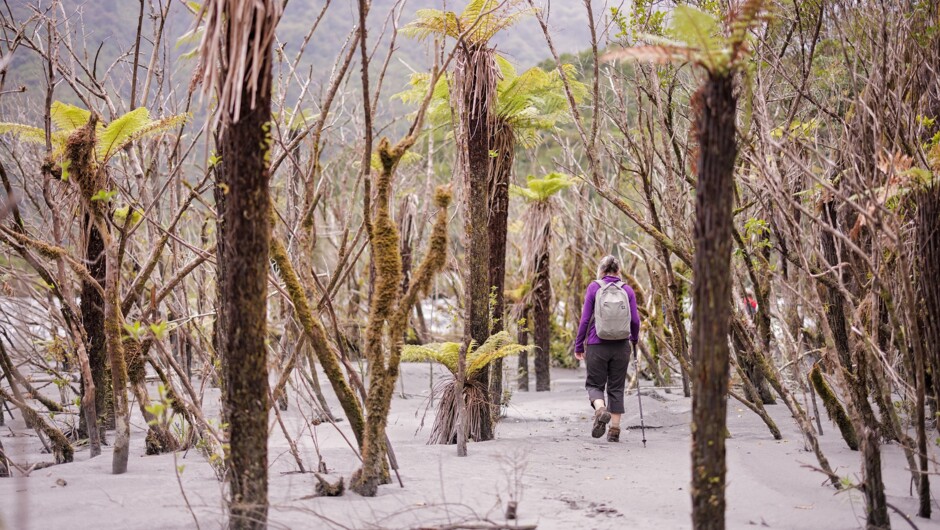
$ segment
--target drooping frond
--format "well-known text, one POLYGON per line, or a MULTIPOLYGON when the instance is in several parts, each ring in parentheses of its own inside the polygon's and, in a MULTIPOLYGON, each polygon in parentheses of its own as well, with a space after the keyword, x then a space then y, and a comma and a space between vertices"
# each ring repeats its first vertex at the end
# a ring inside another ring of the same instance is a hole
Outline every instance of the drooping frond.
POLYGON ((120 145, 124 144, 131 136, 150 122, 149 113, 147 109, 143 107, 139 107, 121 116, 110 123, 99 132, 96 148, 99 160, 105 160, 118 150, 120 145))
MULTIPOLYGON (((534 67, 516 76, 514 70, 503 69, 504 75, 497 88, 497 103, 495 111, 496 116, 512 127, 517 143, 524 148, 534 147, 540 143, 542 138, 540 132, 549 131, 570 119, 569 109, 562 79, 557 70, 547 71, 534 67)), ((569 80, 569 85, 577 102, 581 101, 589 94, 586 85, 574 80, 574 66, 566 64, 562 66, 569 80)))
MULTIPOLYGON (((0 135, 9 134, 27 142, 41 144, 45 142, 45 133, 43 129, 26 125, 13 123, 0 123, 0 135)), ((62 159, 66 142, 68 137, 68 133, 61 131, 52 131, 50 135, 51 144, 53 149, 49 156, 51 160, 58 161, 62 159)))
POLYGON ((58 130, 65 132, 70 132, 86 124, 90 117, 90 111, 71 105, 54 100, 50 108, 50 114, 52 122, 54 123, 58 130))
POLYGON ((460 24, 457 15, 453 12, 434 9, 419 9, 415 15, 415 20, 410 23, 400 30, 402 34, 419 40, 423 40, 433 35, 440 35, 454 38, 458 38, 460 34, 459 28, 460 24))
POLYGON ((622 49, 618 49, 607 52, 601 57, 601 61, 607 62, 621 60, 655 63, 656 64, 667 64, 677 62, 694 60, 695 56, 694 51, 684 47, 679 46, 653 45, 646 45, 622 49))
POLYGON ((10 134, 24 141, 35 143, 41 143, 45 142, 45 133, 43 129, 26 125, 13 123, 0 123, 0 134, 10 134))
POLYGON ((239 121, 244 88, 248 92, 253 108, 256 96, 271 89, 267 84, 269 77, 264 74, 264 69, 269 66, 266 55, 275 37, 275 30, 283 12, 284 1, 280 0, 206 0, 197 17, 197 25, 204 21, 204 34, 199 48, 201 59, 201 76, 204 94, 212 95, 217 90, 219 108, 235 122, 239 121))

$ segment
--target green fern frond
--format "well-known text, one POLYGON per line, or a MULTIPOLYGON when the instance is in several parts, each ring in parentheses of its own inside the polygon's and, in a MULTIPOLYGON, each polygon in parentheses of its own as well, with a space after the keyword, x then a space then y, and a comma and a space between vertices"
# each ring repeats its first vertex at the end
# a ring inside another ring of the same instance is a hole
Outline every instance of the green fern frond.
POLYGON ((70 132, 83 126, 88 122, 91 115, 90 111, 68 104, 56 101, 50 106, 50 116, 57 129, 64 132, 70 132))
POLYGON ((504 2, 493 0, 472 0, 458 16, 455 12, 432 9, 421 9, 416 12, 415 19, 400 31, 407 36, 421 40, 437 35, 458 39, 463 33, 472 28, 465 36, 465 41, 471 45, 486 43, 500 31, 516 24, 521 18, 535 12, 531 9, 513 10, 523 0, 511 0, 504 2))
POLYGON ((405 35, 422 41, 432 35, 441 35, 453 38, 458 38, 460 34, 459 28, 461 24, 456 14, 452 12, 447 12, 435 9, 419 9, 415 15, 415 20, 410 23, 401 29, 400 32, 405 35))
POLYGON ((447 342, 445 343, 436 343, 425 345, 404 345, 402 348, 402 356, 401 358, 403 362, 420 362, 432 360, 446 367, 452 374, 456 375, 458 370, 459 343, 447 342))
POLYGON ((528 176, 526 186, 520 186, 512 185, 510 189, 511 193, 522 197, 530 202, 538 203, 542 203, 547 201, 557 193, 569 187, 573 184, 573 180, 568 176, 564 174, 553 172, 542 178, 536 178, 533 176, 528 176))
POLYGON ((34 143, 41 143, 45 142, 45 132, 43 129, 26 125, 13 123, 0 123, 0 134, 9 134, 14 136, 23 141, 34 143))
POLYGON ((478 348, 474 348, 472 343, 467 356, 467 376, 470 377, 486 367, 493 360, 516 354, 527 349, 527 347, 517 344, 507 332, 503 331, 491 336, 478 348))
MULTIPOLYGON (((519 353, 529 348, 517 344, 507 332, 503 331, 489 337, 480 348, 473 341, 468 347, 466 372, 468 378, 474 375, 496 359, 519 353)), ((457 375, 460 344, 453 342, 447 342, 424 345, 405 345, 402 349, 402 362, 419 362, 431 360, 443 365, 455 376, 457 375)))
POLYGON ((96 150, 100 161, 106 162, 115 154, 131 143, 149 135, 157 134, 181 125, 189 120, 190 114, 180 114, 157 120, 151 120, 146 108, 140 107, 116 119, 99 132, 96 150))
POLYGON ((149 111, 144 107, 140 107, 121 116, 110 123, 100 131, 96 147, 99 160, 105 161, 115 153, 137 132, 150 123, 149 111))

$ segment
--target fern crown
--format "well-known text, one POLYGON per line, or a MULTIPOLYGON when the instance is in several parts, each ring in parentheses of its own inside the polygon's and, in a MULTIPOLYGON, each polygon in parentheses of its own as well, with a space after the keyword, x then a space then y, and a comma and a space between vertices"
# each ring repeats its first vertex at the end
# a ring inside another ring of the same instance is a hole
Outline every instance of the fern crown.
MULTIPOLYGON (((507 332, 502 331, 489 337, 479 348, 476 342, 471 342, 468 349, 466 359, 466 372, 468 379, 487 366, 494 360, 529 350, 529 346, 518 345, 507 332)), ((460 343, 452 342, 445 342, 423 345, 405 345, 402 350, 402 360, 406 362, 436 361, 444 366, 453 374, 457 375, 460 343)))
MULTIPOLYGON (((96 158, 99 163, 107 164, 113 156, 135 141, 148 136, 157 134, 176 127, 186 122, 190 117, 187 113, 156 120, 151 119, 148 110, 142 106, 119 117, 107 125, 99 124, 96 129, 96 158)), ((51 156, 54 161, 61 161, 65 155, 65 144, 70 134, 87 124, 91 116, 91 111, 57 101, 50 106, 50 116, 55 129, 50 135, 53 148, 51 156)), ((40 128, 14 123, 0 123, 0 134, 11 134, 25 141, 36 143, 45 142, 45 131, 40 128)))

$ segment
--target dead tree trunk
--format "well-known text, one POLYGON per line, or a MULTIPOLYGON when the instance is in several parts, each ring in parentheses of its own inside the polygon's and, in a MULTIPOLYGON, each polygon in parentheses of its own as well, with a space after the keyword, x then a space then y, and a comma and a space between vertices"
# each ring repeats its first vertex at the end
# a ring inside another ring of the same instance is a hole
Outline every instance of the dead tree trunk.
POLYGON ((129 407, 127 393, 127 371, 124 355, 120 287, 120 254, 119 243, 105 231, 104 219, 99 217, 98 225, 105 238, 107 262, 107 271, 105 285, 105 303, 104 326, 113 387, 113 397, 115 428, 114 450, 112 464, 112 473, 117 474, 126 473, 129 456, 130 428, 129 407))
POLYGON ((701 98, 701 113, 698 117, 699 169, 696 197, 692 343, 693 361, 692 416, 692 521, 696 529, 723 529, 725 510, 725 445, 727 398, 729 375, 729 344, 731 304, 731 254, 734 189, 733 173, 736 155, 735 123, 736 103, 732 75, 710 73, 697 97, 701 98))
MULTIPOLYGON (((918 515, 930 518, 931 511, 929 483, 927 464, 926 435, 924 427, 926 383, 926 368, 929 364, 932 372, 935 396, 940 397, 940 280, 940 226, 937 221, 940 217, 940 185, 936 183, 919 192, 917 199, 916 247, 918 251, 916 258, 918 263, 917 286, 919 304, 922 308, 922 349, 915 346, 918 378, 917 382, 918 450, 920 459, 921 483, 919 484, 920 504, 918 515)), ((940 422, 936 422, 939 430, 940 422)))
MULTIPOLYGON (((856 345, 853 351, 849 338, 843 293, 836 286, 829 286, 827 290, 826 319, 830 328, 837 355, 840 371, 848 387, 848 393, 855 416, 856 429, 863 460, 863 490, 866 501, 867 523, 870 528, 890 528, 881 470, 881 457, 879 435, 877 428, 878 423, 869 401, 868 382, 868 356, 863 346, 856 345)), ((834 235, 824 228, 821 232, 821 244, 824 257, 829 266, 838 269, 837 283, 844 285, 840 256, 835 244, 834 235)), ((832 230, 838 230, 835 206, 830 202, 823 207, 824 222, 832 230)))

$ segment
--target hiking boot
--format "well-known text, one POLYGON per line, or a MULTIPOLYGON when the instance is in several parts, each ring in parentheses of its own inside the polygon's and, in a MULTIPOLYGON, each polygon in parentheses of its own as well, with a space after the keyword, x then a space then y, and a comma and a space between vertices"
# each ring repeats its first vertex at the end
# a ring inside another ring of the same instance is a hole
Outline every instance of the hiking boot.
POLYGON ((603 436, 606 430, 607 424, 610 420, 611 416, 606 407, 602 406, 596 409, 595 414, 594 422, 592 430, 592 438, 599 438, 603 436))
POLYGON ((607 442, 619 442, 621 430, 619 427, 615 427, 611 426, 608 431, 607 442))

